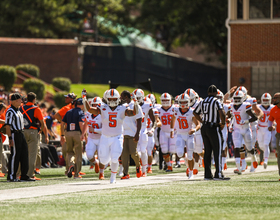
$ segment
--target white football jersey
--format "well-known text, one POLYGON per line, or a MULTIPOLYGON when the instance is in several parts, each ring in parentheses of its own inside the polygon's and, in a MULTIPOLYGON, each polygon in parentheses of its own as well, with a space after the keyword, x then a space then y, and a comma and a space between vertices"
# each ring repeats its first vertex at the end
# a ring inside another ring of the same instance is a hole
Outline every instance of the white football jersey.
POLYGON ((268 125, 268 119, 270 114, 270 110, 275 106, 271 104, 267 109, 263 108, 265 107, 259 104, 258 107, 262 110, 264 114, 262 118, 258 121, 258 125, 261 127, 267 127, 268 125))
MULTIPOLYGON (((102 124, 101 115, 94 115, 88 112, 86 112, 85 115, 86 120, 89 128, 90 128, 90 127, 96 129, 94 128, 98 129, 102 128, 102 124)), ((88 130, 88 137, 92 139, 99 139, 101 135, 101 134, 89 131, 89 129, 88 130)))
POLYGON ((175 107, 174 105, 170 105, 172 106, 166 110, 162 108, 162 107, 158 109, 159 114, 159 118, 160 118, 162 124, 161 129, 161 131, 170 133, 170 126, 172 117, 174 113, 174 109, 175 107))
POLYGON ((147 102, 144 102, 144 104, 142 106, 140 105, 141 108, 144 116, 143 116, 142 120, 142 124, 141 131, 142 131, 146 130, 147 126, 147 122, 148 124, 147 120, 149 117, 149 110, 152 109, 152 104, 147 102))
POLYGON ((111 137, 121 135, 123 132, 123 121, 125 117, 125 112, 127 108, 126 106, 122 105, 118 105, 115 110, 113 110, 106 104, 102 103, 97 107, 99 108, 101 112, 102 126, 102 135, 109 136, 111 137))
POLYGON ((251 109, 252 109, 252 108, 251 104, 247 102, 243 102, 239 107, 237 110, 234 107, 233 103, 230 104, 231 110, 230 109, 232 116, 233 114, 234 119, 235 119, 233 123, 234 123, 233 125, 238 127, 243 126, 240 123, 241 120, 249 120, 250 116, 245 112, 247 111, 251 109))
MULTIPOLYGON (((255 97, 249 97, 243 102, 248 102, 252 105, 257 104, 257 101, 255 97)), ((255 122, 251 122, 251 125, 257 125, 257 121, 253 121, 255 122)), ((251 118, 250 116, 249 118, 251 118)))
POLYGON ((174 117, 176 117, 176 123, 178 124, 177 129, 177 133, 180 134, 188 134, 188 131, 192 128, 192 124, 194 124, 192 120, 193 116, 194 117, 193 113, 194 109, 193 108, 189 108, 188 111, 183 113, 179 107, 175 107, 174 110, 174 117))

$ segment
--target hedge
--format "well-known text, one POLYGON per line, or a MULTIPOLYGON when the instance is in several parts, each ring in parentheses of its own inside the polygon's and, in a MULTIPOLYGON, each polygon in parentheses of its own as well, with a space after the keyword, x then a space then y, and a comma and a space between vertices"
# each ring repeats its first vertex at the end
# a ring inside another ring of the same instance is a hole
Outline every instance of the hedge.
POLYGON ((0 84, 4 86, 6 91, 11 91, 11 89, 16 80, 17 76, 16 70, 15 68, 11 66, 1 65, 0 68, 0 84))
POLYGON ((40 100, 42 100, 44 98, 45 92, 45 85, 41 80, 37 79, 33 79, 29 78, 30 79, 26 79, 23 84, 23 88, 25 89, 26 93, 33 92, 37 95, 37 99, 40 100))
POLYGON ((40 74, 40 70, 38 66, 31 64, 20 64, 16 66, 16 70, 21 70, 35 77, 39 78, 40 74))
POLYGON ((69 92, 70 90, 71 84, 71 80, 69 78, 61 77, 55 77, 57 78, 53 78, 52 83, 52 85, 62 90, 63 91, 69 92))

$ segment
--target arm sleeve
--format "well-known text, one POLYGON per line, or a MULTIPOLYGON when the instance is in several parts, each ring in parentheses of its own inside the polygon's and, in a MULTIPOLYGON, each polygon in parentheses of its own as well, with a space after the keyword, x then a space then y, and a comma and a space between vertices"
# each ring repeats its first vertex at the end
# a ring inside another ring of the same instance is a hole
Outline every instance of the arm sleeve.
POLYGON ((39 120, 43 120, 43 115, 40 109, 38 108, 36 108, 35 111, 35 115, 34 116, 39 120))
POLYGON ((5 124, 10 125, 12 124, 13 115, 12 112, 8 112, 6 113, 5 124))
POLYGON ((202 102, 200 102, 197 106, 194 111, 196 114, 200 114, 201 112, 201 106, 202 102))
POLYGON ((67 123, 67 117, 68 113, 67 111, 62 120, 62 121, 66 123, 67 123))

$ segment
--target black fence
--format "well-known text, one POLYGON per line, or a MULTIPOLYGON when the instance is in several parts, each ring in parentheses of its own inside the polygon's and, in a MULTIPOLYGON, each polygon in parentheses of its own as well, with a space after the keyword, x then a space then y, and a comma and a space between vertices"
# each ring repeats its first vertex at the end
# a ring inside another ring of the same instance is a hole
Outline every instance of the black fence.
POLYGON ((188 88, 192 88, 202 97, 206 97, 208 85, 215 84, 221 91, 226 92, 227 86, 227 73, 226 68, 222 69, 209 66, 165 53, 161 53, 133 46, 115 46, 85 46, 84 52, 82 82, 86 83, 107 84, 109 80, 111 83, 143 88, 140 83, 146 82, 149 78, 153 92, 158 92, 160 93, 167 92, 174 96, 181 94, 183 92, 188 88))

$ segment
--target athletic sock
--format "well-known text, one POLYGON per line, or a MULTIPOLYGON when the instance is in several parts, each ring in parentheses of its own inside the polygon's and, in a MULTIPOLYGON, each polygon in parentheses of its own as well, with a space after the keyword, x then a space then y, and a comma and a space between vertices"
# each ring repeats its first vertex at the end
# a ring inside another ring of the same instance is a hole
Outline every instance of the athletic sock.
POLYGON ((101 169, 100 167, 100 173, 104 173, 104 169, 101 169))
POLYGON ((168 167, 171 166, 171 162, 169 161, 170 162, 166 162, 166 163, 168 167))
POLYGON ((224 169, 224 166, 226 162, 226 157, 222 157, 222 169, 224 169))
POLYGON ((199 164, 200 163, 196 162, 194 164, 194 169, 198 169, 197 170, 199 169, 199 164))
POLYGON ((240 171, 240 158, 235 158, 236 166, 239 171, 240 171))
POLYGON ((111 165, 111 172, 117 173, 118 168, 119 166, 119 162, 115 163, 112 162, 111 165))

